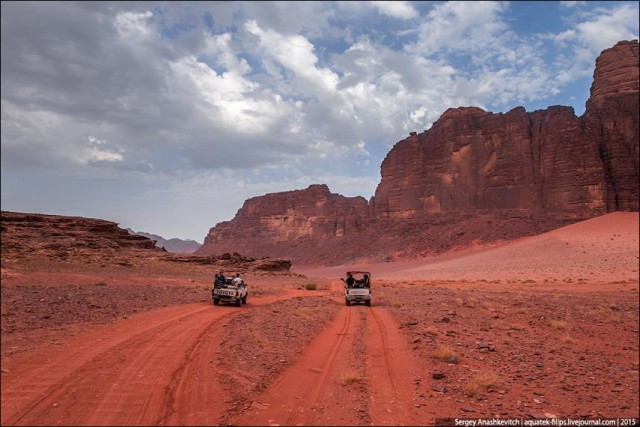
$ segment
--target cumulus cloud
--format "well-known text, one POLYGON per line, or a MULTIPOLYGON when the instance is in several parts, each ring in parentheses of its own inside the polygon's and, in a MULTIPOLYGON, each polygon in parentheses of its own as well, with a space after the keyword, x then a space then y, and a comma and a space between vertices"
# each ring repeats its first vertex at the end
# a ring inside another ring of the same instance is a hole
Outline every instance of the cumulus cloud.
POLYGON ((87 138, 89 145, 84 151, 85 156, 84 159, 87 163, 114 162, 122 162, 124 158, 122 149, 118 147, 110 147, 106 140, 101 140, 90 134, 87 138))
POLYGON ((639 11, 637 3, 624 3, 609 9, 600 8, 585 15, 583 19, 575 25, 575 27, 562 32, 553 36, 553 39, 560 44, 564 44, 569 42, 573 42, 588 49, 596 54, 603 50, 612 46, 620 40, 633 39, 638 39, 638 17, 639 11))
POLYGON ((608 8, 599 7, 589 11, 579 11, 574 15, 569 16, 572 23, 569 28, 558 33, 549 33, 541 35, 541 38, 551 40, 568 53, 558 57, 557 83, 568 84, 580 78, 590 78, 593 74, 595 57, 603 50, 612 46, 620 40, 638 39, 639 27, 637 17, 639 12, 637 3, 625 3, 621 4, 615 4, 608 8))
POLYGON ((508 8, 507 3, 487 1, 467 2, 454 2, 439 3, 430 11, 420 25, 420 33, 417 43, 408 46, 406 50, 428 56, 443 51, 452 50, 470 52, 487 50, 508 28, 501 15, 508 8))
POLYGON ((404 19, 410 19, 418 17, 418 13, 409 2, 403 1, 371 1, 371 4, 381 13, 395 18, 404 19))

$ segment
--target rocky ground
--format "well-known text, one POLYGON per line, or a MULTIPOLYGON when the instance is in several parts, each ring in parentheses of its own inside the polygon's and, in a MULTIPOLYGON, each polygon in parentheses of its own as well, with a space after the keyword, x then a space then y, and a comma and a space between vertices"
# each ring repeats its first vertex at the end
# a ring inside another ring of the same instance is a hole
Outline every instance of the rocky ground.
POLYGON ((383 284, 378 294, 377 303, 388 307, 397 320, 429 383, 420 388, 425 401, 446 400, 454 415, 511 416, 524 418, 565 417, 599 417, 638 416, 638 285, 630 284, 614 291, 562 292, 539 291, 519 285, 510 290, 499 291, 462 289, 447 284, 427 286, 405 282, 400 284, 383 284))

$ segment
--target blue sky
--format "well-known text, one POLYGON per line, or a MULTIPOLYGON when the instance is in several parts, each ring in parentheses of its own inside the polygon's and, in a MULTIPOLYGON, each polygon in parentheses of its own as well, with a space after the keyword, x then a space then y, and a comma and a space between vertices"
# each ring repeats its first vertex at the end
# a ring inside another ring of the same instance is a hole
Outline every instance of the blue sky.
POLYGON ((201 242, 211 226, 232 219, 246 198, 323 183, 340 195, 372 197, 380 178, 380 164, 393 145, 411 132, 427 130, 448 107, 477 106, 491 112, 506 112, 520 105, 531 111, 554 105, 570 105, 581 116, 589 93, 596 57, 618 41, 638 38, 638 2, 393 2, 3 2, 1 36, 1 151, 2 209, 101 218, 118 222, 121 227, 201 242))

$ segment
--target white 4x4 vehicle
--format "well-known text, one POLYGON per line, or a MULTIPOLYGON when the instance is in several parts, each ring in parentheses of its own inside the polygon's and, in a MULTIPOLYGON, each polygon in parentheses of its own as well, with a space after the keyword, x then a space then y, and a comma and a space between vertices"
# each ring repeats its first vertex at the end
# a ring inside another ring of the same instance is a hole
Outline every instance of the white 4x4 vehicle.
POLYGON ((242 304, 246 304, 247 302, 248 292, 246 284, 242 283, 241 285, 237 286, 232 283, 232 278, 226 278, 224 284, 215 284, 212 290, 212 300, 214 305, 218 305, 221 301, 227 303, 232 303, 239 307, 242 304))
POLYGON ((345 282, 345 304, 348 306, 354 303, 364 302, 369 307, 371 303, 371 273, 364 271, 351 271, 347 273, 347 279, 340 279, 345 282), (350 280, 351 277, 354 280, 350 280))

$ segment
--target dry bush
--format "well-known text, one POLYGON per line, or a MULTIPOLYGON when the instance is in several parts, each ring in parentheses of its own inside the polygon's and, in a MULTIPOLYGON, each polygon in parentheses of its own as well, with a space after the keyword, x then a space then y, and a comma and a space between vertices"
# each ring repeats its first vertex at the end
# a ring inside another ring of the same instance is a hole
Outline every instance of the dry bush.
POLYGON ((349 368, 343 371, 342 371, 339 377, 339 383, 344 386, 347 386, 352 384, 356 384, 364 382, 364 378, 363 375, 352 368, 349 368))
POLYGON ((486 391, 496 386, 498 382, 498 377, 495 373, 489 372, 480 372, 472 378, 468 380, 463 384, 462 389, 463 392, 466 396, 471 397, 481 392, 486 391))
POLYGON ((563 343, 572 345, 577 343, 578 341, 575 339, 567 335, 568 336, 563 337, 561 340, 563 343))
POLYGON ((548 320, 547 325, 555 329, 565 329, 567 326, 567 322, 558 320, 548 320))
POLYGON ((317 285, 314 283, 308 283, 304 285, 305 289, 310 290, 315 290, 317 289, 317 285))
POLYGON ((438 345, 433 351, 432 355, 435 359, 454 364, 458 364, 460 360, 460 356, 453 350, 449 347, 444 345, 438 345))
POLYGON ((423 329, 423 333, 433 336, 437 336, 439 334, 439 330, 434 326, 430 326, 423 329))
POLYGON ((461 298, 457 298, 454 300, 455 302, 459 307, 464 305, 464 300, 461 298))

